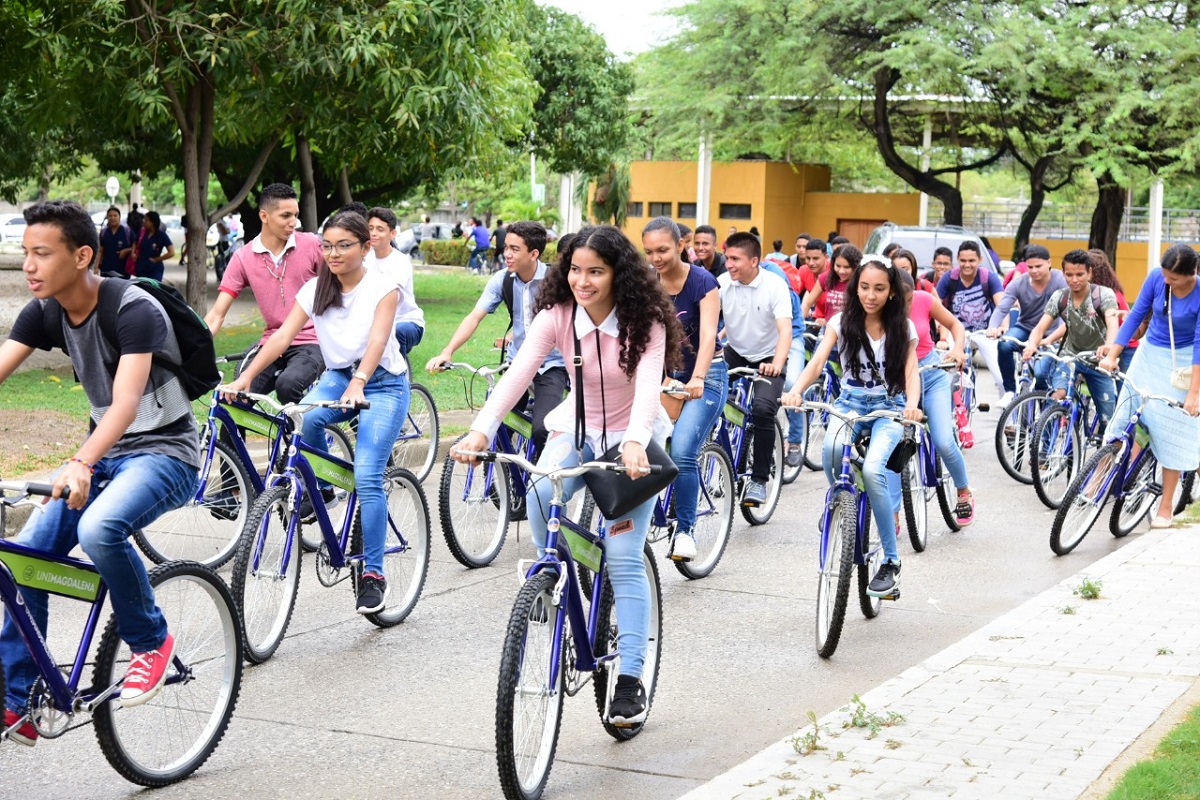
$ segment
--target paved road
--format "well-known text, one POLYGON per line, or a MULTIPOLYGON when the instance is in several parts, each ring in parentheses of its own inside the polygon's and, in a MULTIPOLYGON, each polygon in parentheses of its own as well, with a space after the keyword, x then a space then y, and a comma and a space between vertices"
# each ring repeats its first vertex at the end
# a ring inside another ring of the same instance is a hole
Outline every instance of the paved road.
MULTIPOLYGON (((1046 544, 1050 517, 1029 488, 1013 484, 998 468, 989 439, 995 413, 979 419, 980 446, 967 454, 980 509, 976 524, 959 534, 932 532, 927 553, 914 555, 904 543, 904 597, 870 623, 851 612, 838 653, 828 662, 816 657, 813 644, 816 526, 825 481, 811 472, 786 489, 772 522, 753 530, 737 519, 729 549, 712 577, 688 583, 663 561, 664 637, 662 669, 653 716, 641 737, 618 745, 602 730, 589 692, 567 701, 557 759, 547 798, 677 798, 797 729, 810 709, 822 716, 947 646, 1122 545, 1104 533, 1093 534, 1071 557, 1055 558, 1046 544)), ((198 774, 184 784, 155 794, 164 798, 319 798, 382 794, 393 797, 500 797, 493 752, 494 698, 502 632, 517 586, 514 559, 529 552, 527 527, 489 570, 466 571, 450 558, 435 522, 433 561, 423 597, 409 621, 390 631, 377 631, 353 613, 349 590, 320 588, 307 561, 289 637, 269 664, 247 670, 236 718, 221 748, 198 774)), ((24 798, 126 798, 136 793, 104 763, 90 730, 30 749, 0 746, 0 795, 24 798)), ((72 646, 56 637, 59 654, 72 646)), ((435 483, 426 489, 435 504, 435 483)))

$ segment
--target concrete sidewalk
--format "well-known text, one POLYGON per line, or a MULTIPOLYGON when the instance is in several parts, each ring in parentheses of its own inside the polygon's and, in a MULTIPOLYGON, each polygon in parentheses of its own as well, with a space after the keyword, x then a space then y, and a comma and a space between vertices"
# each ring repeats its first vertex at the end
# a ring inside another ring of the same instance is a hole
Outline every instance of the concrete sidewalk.
MULTIPOLYGON (((850 726, 850 706, 819 719, 818 750, 802 755, 812 724, 685 796, 685 800, 716 798, 947 798, 1049 798, 1102 797, 1127 768, 1150 753, 1159 739, 1200 699, 1200 598, 1195 591, 1193 571, 1200 568, 1200 527, 1150 532, 950 647, 862 696, 867 713, 881 724, 897 713, 904 721, 877 729, 850 726), (1087 601, 1071 594, 1085 577, 1101 584, 1101 598, 1087 601)), ((1090 537, 1108 536, 1105 514, 1080 547, 1087 549, 1090 537)), ((878 641, 880 658, 904 642, 878 641)), ((853 598, 846 618, 859 613, 853 598)), ((858 624, 842 635, 862 635, 858 624)))

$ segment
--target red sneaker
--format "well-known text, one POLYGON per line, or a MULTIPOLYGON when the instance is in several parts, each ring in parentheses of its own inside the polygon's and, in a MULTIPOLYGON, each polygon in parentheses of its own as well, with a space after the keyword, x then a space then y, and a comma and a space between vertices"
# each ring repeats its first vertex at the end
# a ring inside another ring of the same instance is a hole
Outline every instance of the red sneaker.
POLYGON ((120 696, 121 705, 127 708, 137 706, 148 702, 156 696, 165 681, 167 670, 173 657, 174 639, 169 633, 158 649, 143 653, 133 653, 124 681, 120 696))
MULTIPOLYGON (((30 747, 34 746, 38 738, 38 733, 30 721, 25 722, 8 733, 8 738, 15 743, 30 747)), ((21 721, 23 716, 14 711, 5 709, 4 728, 0 730, 6 730, 14 727, 21 721)))

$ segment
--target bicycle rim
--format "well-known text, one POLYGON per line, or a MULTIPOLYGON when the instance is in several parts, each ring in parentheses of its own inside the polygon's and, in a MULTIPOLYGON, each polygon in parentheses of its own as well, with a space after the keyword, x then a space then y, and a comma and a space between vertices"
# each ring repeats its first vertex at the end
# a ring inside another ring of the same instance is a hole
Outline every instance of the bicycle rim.
POLYGON ((260 495, 251 510, 235 561, 231 586, 241 614, 246 657, 254 663, 260 663, 271 657, 284 638, 294 607, 299 585, 302 551, 293 528, 289 528, 290 487, 286 484, 270 488, 260 495))
POLYGON ((691 562, 673 561, 683 576, 693 579, 705 577, 711 573, 722 556, 727 544, 733 521, 733 509, 735 492, 733 471, 727 456, 721 446, 709 444, 702 448, 698 462, 700 485, 696 511, 696 522, 693 531, 696 544, 696 556, 691 562))
POLYGON ((489 565, 503 548, 510 522, 512 496, 507 469, 504 464, 482 463, 472 466, 447 457, 445 461, 438 496, 439 515, 445 541, 451 553, 460 564, 473 569, 489 565))
POLYGON ((1119 442, 1112 442, 1095 453, 1078 473, 1068 489, 1052 523, 1050 541, 1051 549, 1058 555, 1065 555, 1077 547, 1093 526, 1109 496, 1115 472, 1119 467, 1119 452, 1122 446, 1119 442))
POLYGON ((440 429, 435 402, 429 390, 421 384, 413 383, 410 387, 410 402, 407 416, 392 451, 390 464, 410 470, 419 482, 423 482, 431 473, 437 458, 440 429))

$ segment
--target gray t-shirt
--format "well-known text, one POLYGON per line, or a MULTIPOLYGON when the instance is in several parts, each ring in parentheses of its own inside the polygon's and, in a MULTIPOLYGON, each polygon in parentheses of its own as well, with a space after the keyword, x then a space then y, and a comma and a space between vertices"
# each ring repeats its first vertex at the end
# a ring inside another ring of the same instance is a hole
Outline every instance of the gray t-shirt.
MULTIPOLYGON (((1056 291, 1067 288, 1066 282, 1060 270, 1051 269, 1049 280, 1045 289, 1039 293, 1033 285, 1028 274, 1021 274, 1009 284, 991 317, 989 327, 998 328, 1015 304, 1019 303, 1020 308, 1017 325, 1029 332, 1039 323, 1048 299, 1056 291)), ((1055 322, 1046 333, 1054 331, 1059 323, 1055 322)))
MULTIPOLYGON (((101 330, 97 310, 78 326, 71 326, 66 314, 62 315, 63 333, 74 369, 90 404, 90 430, 94 428, 112 403, 113 381, 121 354, 153 353, 175 363, 180 362, 180 350, 167 314, 159 303, 139 287, 129 286, 123 295, 116 321, 117 342, 109 342, 101 330)), ((198 468, 200 464, 199 439, 191 404, 178 378, 172 370, 154 363, 134 420, 125 433, 104 456, 110 458, 150 452, 168 455, 198 468)), ((14 324, 9 338, 29 346, 47 350, 55 346, 45 332, 43 302, 34 298, 27 304, 14 324)))

